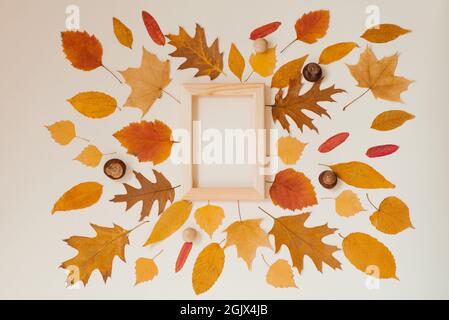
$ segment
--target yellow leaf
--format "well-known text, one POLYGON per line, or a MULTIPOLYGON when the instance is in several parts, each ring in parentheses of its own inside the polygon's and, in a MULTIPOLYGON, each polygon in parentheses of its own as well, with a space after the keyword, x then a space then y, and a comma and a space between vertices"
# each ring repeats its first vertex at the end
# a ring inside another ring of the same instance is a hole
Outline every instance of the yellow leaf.
POLYGON ((384 233, 389 234, 396 234, 408 228, 414 228, 410 220, 409 209, 406 204, 397 197, 392 196, 384 199, 381 203, 377 211, 376 211, 370 216, 370 220, 373 226, 378 230, 384 233))
POLYGON ((388 248, 382 243, 368 234, 356 232, 358 233, 352 233, 345 237, 342 243, 343 252, 347 258, 357 269, 374 277, 381 279, 386 279, 393 278, 399 280, 396 275, 396 265, 394 257, 388 248))
POLYGON ((351 42, 342 42, 329 46, 323 50, 320 56, 319 61, 320 64, 328 64, 332 63, 341 59, 350 53, 354 48, 358 47, 357 43, 351 42))
POLYGON ((296 163, 300 158, 307 143, 303 143, 297 139, 289 136, 290 137, 282 137, 278 139, 278 154, 281 159, 284 163, 288 165, 292 165, 296 163))
POLYGON ((297 79, 301 78, 303 65, 308 56, 306 55, 302 57, 291 61, 281 66, 274 74, 272 78, 271 87, 274 88, 281 88, 288 87, 291 79, 297 79))
POLYGON ((242 78, 243 72, 245 68, 245 61, 243 57, 238 49, 235 45, 236 44, 232 43, 231 46, 228 58, 228 64, 230 69, 237 78, 242 82, 242 78))
POLYGON ((91 118, 97 119, 107 117, 115 111, 117 107, 117 103, 116 99, 104 93, 100 92, 90 91, 92 92, 82 92, 67 100, 76 110, 85 116, 91 118))
POLYGON ((415 116, 411 114, 401 110, 390 110, 382 113, 377 116, 372 123, 371 128, 376 130, 383 131, 388 131, 399 127, 407 121, 415 118, 415 116))
POLYGON ((140 258, 136 260, 135 267, 135 272, 136 276, 135 285, 139 284, 143 282, 149 281, 155 278, 158 274, 158 268, 153 259, 144 258, 140 258))
POLYGON ((279 259, 270 266, 266 276, 267 283, 277 288, 286 288, 297 287, 297 286, 294 280, 293 270, 287 261, 283 259, 279 259))
POLYGON ((373 27, 364 32, 364 33, 361 37, 370 42, 377 43, 383 43, 391 41, 395 39, 404 34, 411 32, 411 30, 404 29, 396 25, 392 24, 381 24, 373 27))
POLYGON ((66 145, 70 143, 76 136, 76 132, 74 124, 71 121, 67 120, 63 120, 65 121, 60 121, 48 126, 46 126, 55 142, 62 145, 66 145))
POLYGON ((249 61, 254 72, 258 73, 261 77, 267 77, 273 74, 276 62, 276 48, 274 47, 272 48, 268 48, 265 52, 253 54, 250 57, 249 61))
POLYGON ((330 168, 335 172, 339 179, 340 179, 349 185, 359 188, 371 189, 384 188, 395 188, 395 185, 387 180, 378 172, 370 166, 364 163, 356 161, 351 161, 353 162, 342 163, 331 165, 330 168))
POLYGON ((101 160, 103 155, 99 149, 95 146, 91 145, 89 145, 73 160, 76 160, 87 166, 92 167, 97 167, 101 160))
POLYGON ((349 190, 345 190, 338 195, 335 201, 336 211, 338 215, 345 217, 349 217, 354 215, 360 212, 366 210, 362 206, 358 197, 353 191, 349 190))
POLYGON ((122 45, 131 49, 132 49, 133 40, 133 36, 131 30, 118 19, 114 17, 113 18, 113 27, 114 33, 117 39, 122 45))
POLYGON ((212 235, 219 226, 224 218, 224 212, 222 208, 218 206, 212 205, 207 205, 197 209, 194 216, 197 223, 204 231, 208 233, 211 238, 212 235))
POLYGON ((236 246, 238 258, 239 257, 243 258, 247 265, 249 270, 251 270, 253 260, 255 256, 258 247, 266 247, 271 248, 267 233, 259 227, 262 219, 249 219, 251 220, 236 221, 226 228, 224 232, 227 233, 226 243, 224 248, 234 245, 236 246))
POLYGON ((148 239, 143 246, 146 246, 164 240, 175 232, 185 223, 189 216, 192 208, 192 203, 188 201, 183 200, 174 203, 167 209, 161 214, 152 231, 148 239))
POLYGON ((192 284, 194 291, 197 295, 201 294, 210 289, 215 283, 221 274, 224 266, 225 256, 223 248, 217 243, 211 243, 202 250, 199 254, 195 262, 192 275, 192 284))
POLYGON ((103 189, 102 185, 96 182, 85 182, 77 185, 73 187, 62 195, 54 205, 52 212, 52 214, 58 211, 67 211, 86 208, 91 206, 98 202, 102 194, 103 189))

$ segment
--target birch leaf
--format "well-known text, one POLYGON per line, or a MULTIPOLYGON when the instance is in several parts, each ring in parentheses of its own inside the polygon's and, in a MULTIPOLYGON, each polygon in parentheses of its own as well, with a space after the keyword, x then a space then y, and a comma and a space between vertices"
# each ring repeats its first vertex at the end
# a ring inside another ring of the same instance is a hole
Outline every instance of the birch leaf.
POLYGON ((49 131, 54 141, 61 145, 66 145, 70 143, 76 136, 76 131, 75 126, 72 121, 66 120, 62 120, 64 121, 59 121, 51 125, 45 127, 49 130, 49 131))
POLYGON ((410 220, 409 209, 407 205, 403 201, 396 197, 391 196, 384 199, 381 203, 378 209, 370 216, 370 220, 373 226, 378 230, 384 233, 389 234, 397 234, 403 231, 408 228, 414 228, 410 220))
POLYGON ((158 268, 156 264, 153 259, 145 258, 140 258, 136 260, 135 267, 135 274, 136 276, 135 285, 140 284, 140 283, 153 280, 158 274, 158 268))
POLYGON ((335 205, 337 214, 344 217, 349 217, 354 215, 360 212, 366 210, 362 206, 357 194, 350 190, 345 190, 339 194, 335 200, 335 205))
POLYGON ((260 75, 262 77, 267 77, 273 74, 276 62, 276 48, 275 47, 271 48, 268 48, 265 52, 261 52, 257 53, 251 55, 249 61, 253 71, 260 75))
POLYGON ((279 138, 277 143, 278 149, 278 154, 281 159, 284 163, 284 164, 291 165, 295 164, 300 158, 303 152, 303 151, 307 144, 302 142, 297 139, 293 137, 287 136, 289 137, 283 137, 279 138))
POLYGON ((103 155, 99 149, 96 146, 92 145, 88 145, 88 146, 84 148, 82 152, 74 159, 89 167, 97 167, 99 164, 101 160, 103 155))
POLYGON ((218 206, 209 204, 197 209, 194 216, 197 223, 211 238, 213 234, 217 229, 222 222, 225 216, 222 208, 218 206))
POLYGON ((266 282, 276 288, 292 288, 292 287, 296 288, 297 286, 295 282, 292 268, 288 262, 283 259, 279 259, 270 266, 268 271, 266 275, 266 282))
POLYGON ((228 58, 228 64, 230 69, 235 76, 242 82, 242 78, 245 67, 245 61, 243 57, 238 49, 235 45, 236 44, 232 43, 231 46, 228 58))

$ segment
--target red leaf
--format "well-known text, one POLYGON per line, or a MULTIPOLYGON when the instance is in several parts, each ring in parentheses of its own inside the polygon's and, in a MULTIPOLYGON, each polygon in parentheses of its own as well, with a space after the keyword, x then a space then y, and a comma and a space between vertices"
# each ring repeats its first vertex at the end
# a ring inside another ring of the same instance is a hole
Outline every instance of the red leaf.
POLYGON ((395 152, 399 149, 399 146, 391 144, 386 144, 388 145, 381 145, 369 148, 366 153, 367 156, 371 158, 386 156, 395 152))
POLYGON ((191 250, 192 246, 192 242, 185 242, 180 251, 176 262, 175 271, 176 272, 180 271, 184 265, 191 250))
POLYGON ((165 45, 165 37, 162 32, 157 22, 153 17, 152 15, 145 11, 142 11, 142 18, 149 35, 156 44, 161 46, 165 45))
POLYGON ((329 152, 334 149, 341 144, 348 138, 350 134, 347 132, 343 132, 335 135, 326 140, 324 143, 319 146, 318 151, 322 153, 326 153, 329 152))
POLYGON ((281 24, 281 22, 274 22, 267 24, 257 28, 252 31, 250 35, 250 39, 253 40, 264 37, 272 33, 278 29, 281 24))

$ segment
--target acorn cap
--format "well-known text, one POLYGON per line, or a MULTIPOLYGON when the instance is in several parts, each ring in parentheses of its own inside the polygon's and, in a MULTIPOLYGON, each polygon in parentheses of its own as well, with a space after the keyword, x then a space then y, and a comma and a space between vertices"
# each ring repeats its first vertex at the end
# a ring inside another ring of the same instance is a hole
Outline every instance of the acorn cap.
POLYGON ((319 176, 319 181, 320 183, 324 188, 331 189, 336 185, 338 181, 338 177, 337 176, 334 172, 330 170, 328 170, 321 172, 321 174, 319 176))
POLYGON ((121 178, 125 175, 126 171, 126 166, 124 162, 122 160, 118 159, 109 159, 104 165, 104 169, 103 167, 104 173, 105 175, 114 180, 117 180, 121 178))

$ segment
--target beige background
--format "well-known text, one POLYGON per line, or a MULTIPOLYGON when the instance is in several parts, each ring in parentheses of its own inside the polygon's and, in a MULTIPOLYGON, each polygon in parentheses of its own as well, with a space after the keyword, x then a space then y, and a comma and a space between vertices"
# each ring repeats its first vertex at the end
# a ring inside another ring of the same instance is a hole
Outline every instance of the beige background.
MULTIPOLYGON (((359 37, 364 30, 365 8, 373 1, 246 1, 236 0, 216 1, 182 0, 146 1, 10 1, 0 0, 0 26, 2 42, 0 56, 0 87, 1 91, 0 128, 1 155, 0 170, 0 298, 58 298, 62 299, 99 298, 196 298, 190 285, 193 259, 208 241, 204 233, 199 245, 195 246, 183 271, 177 275, 173 272, 175 257, 181 245, 180 233, 152 248, 141 248, 156 218, 151 215, 151 224, 133 233, 126 254, 127 264, 115 259, 112 279, 105 285, 96 271, 85 289, 67 290, 64 285, 65 273, 57 265, 76 253, 61 240, 73 235, 93 235, 89 222, 109 226, 114 222, 128 229, 138 223, 139 205, 124 214, 124 204, 109 203, 112 196, 123 191, 121 184, 108 181, 99 169, 89 169, 72 160, 86 144, 77 140, 65 148, 53 143, 44 125, 67 118, 75 122, 80 136, 89 138, 105 152, 118 152, 132 167, 150 176, 151 164, 138 164, 134 158, 127 156, 111 134, 128 123, 140 119, 138 110, 128 108, 102 120, 86 119, 71 108, 65 100, 80 91, 91 90, 106 91, 123 103, 130 92, 102 69, 87 73, 72 68, 61 52, 59 32, 65 29, 65 9, 68 4, 77 4, 81 10, 81 28, 95 34, 102 42, 104 49, 104 63, 117 71, 139 64, 142 45, 164 59, 173 47, 156 47, 149 39, 140 17, 141 9, 149 10, 158 19, 165 33, 176 33, 179 24, 192 33, 195 21, 205 27, 209 42, 219 34, 221 49, 227 53, 232 40, 247 57, 252 50, 247 34, 258 25, 280 19, 284 24, 270 39, 281 47, 294 37, 293 23, 303 12, 326 7, 331 10, 331 25, 327 36, 314 46, 296 43, 279 59, 277 66, 307 53, 315 60, 325 46, 341 41, 357 41, 363 48, 364 42, 359 37), (52 205, 62 192, 79 181, 98 180, 106 185, 102 201, 93 207, 82 211, 49 215, 52 205), (165 251, 157 260, 161 273, 154 281, 134 287, 134 261, 140 256, 151 257, 162 247, 165 251), (117 16, 133 30, 135 41, 133 51, 119 45, 112 32, 112 16, 117 16)), ((326 82, 348 90, 348 94, 336 96, 340 104, 328 106, 333 120, 324 118, 314 121, 320 129, 320 136, 307 130, 300 136, 296 130, 292 133, 309 144, 297 168, 313 179, 318 197, 331 196, 342 190, 342 186, 331 192, 323 190, 315 180, 321 169, 316 164, 360 160, 373 164, 398 186, 394 191, 370 191, 371 198, 378 204, 386 195, 396 195, 408 203, 416 230, 408 230, 395 236, 381 234, 370 225, 367 212, 350 219, 338 218, 330 201, 323 201, 314 208, 309 225, 328 223, 345 235, 353 231, 367 232, 384 242, 395 255, 400 281, 382 281, 378 291, 365 288, 365 275, 355 269, 339 251, 336 255, 343 265, 343 271, 333 271, 326 266, 321 275, 307 258, 303 275, 294 274, 300 289, 275 289, 268 286, 264 279, 267 268, 260 258, 262 251, 270 262, 276 259, 270 250, 260 250, 250 273, 233 248, 227 249, 225 269, 217 284, 200 298, 270 298, 274 299, 343 298, 383 299, 398 298, 449 298, 449 232, 447 146, 449 109, 447 104, 449 47, 447 40, 449 1, 396 1, 378 0, 382 22, 392 22, 414 30, 411 34, 385 45, 372 45, 378 57, 399 51, 401 55, 397 73, 416 81, 403 96, 405 105, 375 100, 372 96, 366 96, 344 114, 340 106, 363 91, 355 85, 343 62, 326 67, 328 74, 326 82), (397 130, 386 133, 375 132, 368 127, 375 115, 391 108, 402 108, 416 115, 416 119, 397 130), (329 136, 344 129, 353 135, 344 146, 327 155, 317 154, 316 147, 329 136), (397 153, 386 158, 368 159, 363 154, 367 147, 383 143, 396 143, 401 147, 397 153)), ((177 111, 180 106, 167 96, 154 105, 146 120, 160 119, 173 128, 178 125, 177 111)), ((167 89, 178 97, 181 83, 191 80, 195 70, 175 71, 183 59, 171 59, 173 81, 167 89)), ((179 169, 166 162, 156 167, 175 185, 181 183, 179 169)), ((238 218, 235 203, 221 203, 226 213, 224 227, 238 218)), ((243 218, 261 217, 254 203, 241 203, 243 218)), ((276 215, 285 214, 267 201, 262 206, 276 215)), ((360 51, 356 50, 344 59, 346 63, 356 63, 360 51)), ((228 78, 220 77, 219 82, 236 81, 228 71, 228 78)), ((221 228, 213 238, 217 242, 224 238, 221 228)), ((278 256, 290 260, 285 246, 278 256)), ((340 238, 333 236, 326 241, 340 245, 340 238)), ((263 227, 268 231, 272 222, 264 217, 263 227)), ((195 226, 192 216, 186 226, 195 226)), ((206 82, 207 78, 198 78, 194 82, 206 82)), ((252 81, 263 81, 256 76, 252 81)), ((369 208, 363 196, 364 207, 369 208)))

